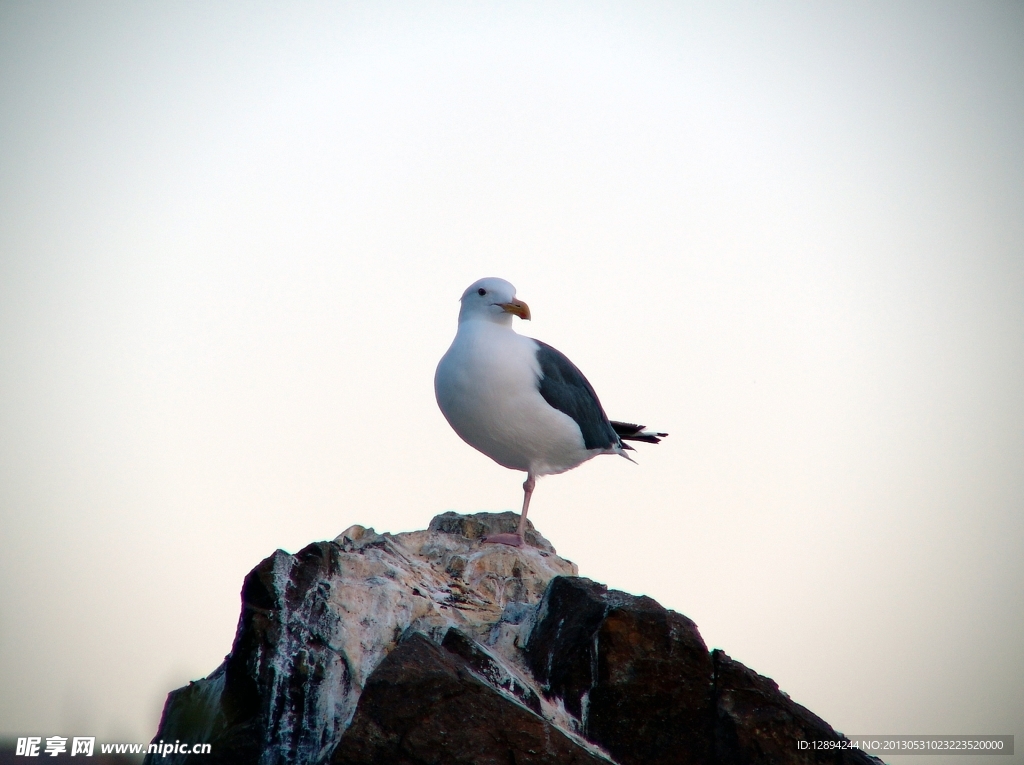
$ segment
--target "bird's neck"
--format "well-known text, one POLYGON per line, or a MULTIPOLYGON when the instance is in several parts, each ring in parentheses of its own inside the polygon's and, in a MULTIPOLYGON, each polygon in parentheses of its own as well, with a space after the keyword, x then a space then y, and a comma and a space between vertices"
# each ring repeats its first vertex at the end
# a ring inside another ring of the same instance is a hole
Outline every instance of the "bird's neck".
POLYGON ((487 315, 472 315, 464 317, 460 317, 459 324, 459 331, 462 332, 464 327, 469 328, 476 328, 481 326, 485 326, 497 329, 512 331, 512 325, 513 315, 506 313, 501 314, 487 315))

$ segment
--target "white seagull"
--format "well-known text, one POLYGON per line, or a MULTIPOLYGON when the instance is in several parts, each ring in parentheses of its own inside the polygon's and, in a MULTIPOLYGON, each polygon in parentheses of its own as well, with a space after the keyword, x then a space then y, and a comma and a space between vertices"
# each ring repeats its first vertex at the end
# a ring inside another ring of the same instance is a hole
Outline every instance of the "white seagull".
POLYGON ((522 546, 530 500, 538 477, 567 471, 598 455, 613 453, 628 459, 629 440, 658 443, 667 433, 646 431, 643 426, 609 420, 591 384, 565 355, 543 342, 520 335, 511 328, 514 315, 529 321, 531 317, 527 304, 515 298, 515 286, 500 278, 483 278, 470 285, 462 295, 457 334, 438 365, 434 381, 437 403, 451 426, 463 440, 504 467, 527 472, 523 504, 517 533, 491 535, 483 541, 522 546))

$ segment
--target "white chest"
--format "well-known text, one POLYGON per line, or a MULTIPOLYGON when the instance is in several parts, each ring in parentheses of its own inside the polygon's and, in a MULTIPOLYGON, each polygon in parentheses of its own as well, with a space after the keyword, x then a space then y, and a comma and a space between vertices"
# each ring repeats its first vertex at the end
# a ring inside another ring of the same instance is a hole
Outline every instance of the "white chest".
POLYGON ((537 382, 540 372, 535 356, 537 347, 532 340, 519 335, 507 328, 483 321, 473 321, 461 325, 453 343, 438 365, 435 381, 435 389, 440 407, 450 422, 453 417, 461 421, 469 418, 487 421, 500 416, 502 411, 510 407, 522 407, 525 399, 540 399, 537 382))
POLYGON ((579 428, 571 418, 547 404, 539 392, 540 369, 536 357, 537 346, 534 341, 503 327, 484 321, 462 323, 453 344, 439 363, 435 377, 435 392, 440 409, 457 434, 465 441, 504 466, 543 474, 565 470, 588 458, 579 428))

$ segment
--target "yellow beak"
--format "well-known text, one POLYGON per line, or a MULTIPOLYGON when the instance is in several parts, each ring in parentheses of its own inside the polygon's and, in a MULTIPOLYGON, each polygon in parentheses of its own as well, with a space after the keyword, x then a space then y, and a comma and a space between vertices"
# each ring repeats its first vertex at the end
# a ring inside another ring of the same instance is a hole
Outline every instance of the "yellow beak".
POLYGON ((525 302, 518 300, 513 300, 507 303, 497 304, 502 307, 505 312, 515 315, 525 320, 531 320, 531 314, 528 306, 525 302))

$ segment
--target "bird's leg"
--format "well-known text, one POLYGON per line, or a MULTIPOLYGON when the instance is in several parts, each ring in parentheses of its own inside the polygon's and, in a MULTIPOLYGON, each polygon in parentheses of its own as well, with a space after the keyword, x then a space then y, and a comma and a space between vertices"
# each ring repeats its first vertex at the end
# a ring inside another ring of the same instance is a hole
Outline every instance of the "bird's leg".
POLYGON ((523 485, 524 493, 524 498, 522 510, 516 533, 503 533, 486 536, 482 541, 486 543, 496 543, 519 547, 525 544, 526 519, 531 497, 536 483, 536 478, 532 472, 528 472, 527 478, 523 485))
POLYGON ((524 493, 524 499, 520 518, 516 534, 523 540, 526 529, 526 522, 529 505, 536 483, 535 475, 531 472, 528 472, 528 476, 523 485, 524 493))

